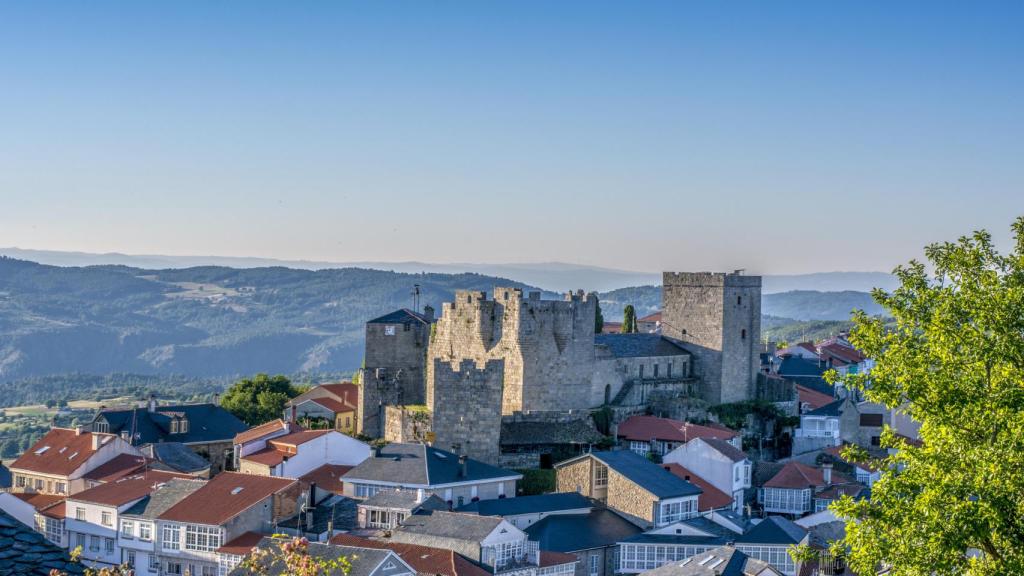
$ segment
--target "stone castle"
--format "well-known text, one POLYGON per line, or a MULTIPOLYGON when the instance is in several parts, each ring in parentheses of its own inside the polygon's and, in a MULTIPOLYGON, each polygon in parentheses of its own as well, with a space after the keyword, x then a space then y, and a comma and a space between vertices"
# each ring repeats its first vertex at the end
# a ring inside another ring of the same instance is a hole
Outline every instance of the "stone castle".
MULTIPOLYGON (((428 440, 445 449, 454 449, 488 462, 501 463, 509 435, 532 421, 559 422, 586 417, 592 409, 608 406, 615 415, 628 416, 657 405, 662 413, 679 405, 731 403, 753 397, 758 369, 758 343, 760 339, 760 277, 737 274, 666 273, 664 278, 662 334, 595 334, 596 294, 567 293, 562 300, 542 300, 538 291, 525 294, 517 288, 495 288, 492 298, 479 291, 458 291, 453 302, 443 304, 441 317, 404 310, 367 322, 366 366, 362 373, 361 432, 394 440, 428 440), (390 407, 417 405, 417 429, 425 433, 419 438, 406 438, 409 427, 404 410, 390 407), (430 414, 429 424, 423 422, 423 412, 430 414)), ((544 451, 545 439, 537 439, 537 450, 544 451)))

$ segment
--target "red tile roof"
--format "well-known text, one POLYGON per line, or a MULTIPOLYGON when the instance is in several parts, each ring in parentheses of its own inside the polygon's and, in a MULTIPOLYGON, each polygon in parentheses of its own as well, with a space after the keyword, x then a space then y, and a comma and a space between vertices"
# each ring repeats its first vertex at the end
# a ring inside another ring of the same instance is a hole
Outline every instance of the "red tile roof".
POLYGON ((254 532, 246 532, 215 550, 218 553, 239 556, 245 556, 249 554, 266 535, 254 532))
POLYGON ((159 518, 165 520, 212 525, 221 525, 240 513, 257 504, 274 494, 286 489, 295 484, 296 480, 285 478, 244 474, 233 472, 221 472, 202 487, 180 501, 162 514, 159 518))
POLYGON ((867 358, 859 351, 853 348, 836 343, 830 343, 818 347, 819 354, 827 354, 840 359, 847 363, 859 363, 867 358))
POLYGON ((312 398, 309 401, 313 402, 327 409, 336 414, 351 412, 355 411, 355 408, 333 398, 328 397, 312 398))
POLYGON ((8 468, 61 476, 68 476, 77 470, 96 451, 92 449, 92 436, 99 436, 103 445, 117 437, 113 435, 88 432, 79 432, 74 429, 53 428, 12 464, 8 468))
MULTIPOLYGON (((763 487, 772 488, 803 489, 810 486, 821 487, 826 485, 824 481, 824 473, 822 469, 809 466, 795 461, 791 461, 785 464, 781 470, 765 483, 763 487)), ((854 480, 845 475, 833 471, 831 485, 848 484, 853 484, 854 480)))
POLYGON ((573 554, 551 551, 541 550, 539 554, 539 567, 547 567, 577 562, 578 558, 573 554))
POLYGON ((12 493, 12 495, 32 506, 37 512, 48 508, 60 502, 64 501, 66 497, 61 495, 34 493, 12 493))
POLYGON ((297 454, 298 446, 331 432, 331 430, 304 430, 267 440, 268 446, 254 453, 241 457, 242 460, 250 461, 270 466, 274 466, 282 462, 286 457, 297 454))
POLYGON ((347 534, 340 534, 335 536, 330 540, 330 544, 392 550, 420 575, 443 576, 487 576, 491 574, 460 555, 451 550, 387 541, 372 540, 347 534))
POLYGON ((272 447, 268 447, 242 457, 239 459, 246 461, 272 467, 277 465, 284 461, 285 457, 289 455, 287 452, 277 450, 272 447))
POLYGON ((38 510, 41 515, 56 519, 63 520, 66 516, 66 500, 63 499, 58 502, 48 507, 44 508, 38 510))
POLYGON ((113 481, 143 469, 146 465, 147 461, 145 457, 128 454, 119 454, 109 461, 86 473, 83 477, 84 479, 100 482, 106 482, 113 481))
POLYGON ((684 443, 695 438, 713 438, 727 440, 737 437, 737 433, 722 426, 707 426, 652 416, 633 416, 618 425, 618 436, 629 440, 646 441, 653 439, 684 443))
POLYGON ((140 499, 149 494, 161 484, 176 478, 183 479, 192 478, 187 475, 162 471, 150 470, 140 474, 126 477, 90 488, 67 497, 72 501, 83 502, 111 506, 119 506, 140 499))
POLYGON ((703 493, 698 498, 698 510, 702 512, 730 507, 734 501, 731 497, 688 469, 676 463, 663 464, 664 468, 676 476, 688 481, 702 489, 703 493))
POLYGON ((350 382, 344 382, 340 383, 324 384, 319 387, 330 393, 350 407, 354 408, 358 405, 359 389, 357 385, 350 382))
POLYGON ((241 444, 258 439, 266 435, 279 431, 283 431, 287 430, 286 423, 281 419, 276 419, 271 421, 251 428, 235 435, 234 440, 234 444, 241 444))
POLYGON ((811 409, 816 409, 826 405, 835 401, 834 397, 801 385, 795 386, 800 404, 807 403, 811 409))
POLYGON ((343 485, 342 476, 354 467, 351 466, 326 464, 300 477, 299 481, 307 485, 312 483, 316 484, 318 488, 338 494, 343 494, 343 485))
POLYGON ((662 313, 663 312, 659 311, 640 318, 636 322, 660 322, 662 319, 662 313))
POLYGON ((602 326, 602 333, 608 334, 612 333, 616 334, 621 333, 622 327, 622 323, 618 322, 605 322, 602 326))

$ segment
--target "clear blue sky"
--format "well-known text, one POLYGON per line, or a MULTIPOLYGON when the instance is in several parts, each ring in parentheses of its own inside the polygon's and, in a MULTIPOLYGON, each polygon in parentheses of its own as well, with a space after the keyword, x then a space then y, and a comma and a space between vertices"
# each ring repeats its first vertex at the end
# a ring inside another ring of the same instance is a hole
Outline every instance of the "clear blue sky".
POLYGON ((883 269, 921 254, 921 246, 985 227, 1005 242, 1012 217, 1024 213, 1024 2, 1010 2, 292 2, 0 3, 0 246, 136 253, 239 255, 344 261, 389 260, 524 262, 557 260, 643 270, 748 268, 762 273, 883 269))

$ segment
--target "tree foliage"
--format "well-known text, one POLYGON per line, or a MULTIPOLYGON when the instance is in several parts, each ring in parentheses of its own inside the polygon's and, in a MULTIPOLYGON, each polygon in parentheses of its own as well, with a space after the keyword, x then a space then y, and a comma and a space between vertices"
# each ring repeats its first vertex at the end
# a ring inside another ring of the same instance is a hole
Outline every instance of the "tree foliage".
POLYGON ((624 309, 623 318, 623 322, 621 330, 622 333, 634 333, 638 332, 638 327, 636 321, 636 314, 633 305, 627 305, 624 309))
POLYGON ((258 425, 280 417, 287 401, 300 393, 300 389, 292 385, 288 377, 283 375, 269 376, 265 374, 258 374, 254 377, 239 380, 226 391, 221 401, 221 405, 240 419, 250 425, 258 425))
MULTIPOLYGON (((604 324, 604 320, 602 311, 599 300, 596 305, 595 326, 595 333, 598 334, 602 333, 604 324)), ((434 325, 432 325, 432 335, 433 331, 434 325)))
POLYGON ((862 390, 869 400, 900 409, 920 423, 920 445, 908 443, 888 429, 882 435, 883 446, 900 449, 881 463, 886 471, 872 489, 872 499, 854 502, 847 497, 834 505, 835 512, 849 520, 845 541, 851 567, 860 574, 873 573, 878 566, 891 566, 891 575, 951 575, 976 576, 1024 574, 1024 313, 1024 217, 1013 225, 1016 242, 1010 255, 1000 255, 987 231, 925 248, 933 272, 917 260, 895 270, 902 285, 891 293, 876 291, 873 296, 896 320, 888 329, 881 319, 856 312, 851 342, 877 361, 870 374, 842 377, 843 384, 862 390))

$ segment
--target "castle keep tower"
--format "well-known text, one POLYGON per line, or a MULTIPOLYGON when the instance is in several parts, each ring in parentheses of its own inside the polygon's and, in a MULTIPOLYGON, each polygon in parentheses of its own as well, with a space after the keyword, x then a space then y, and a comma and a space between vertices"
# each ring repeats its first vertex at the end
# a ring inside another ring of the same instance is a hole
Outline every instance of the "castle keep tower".
POLYGON ((704 399, 713 404, 743 401, 753 397, 759 365, 759 355, 761 302, 761 276, 744 276, 739 273, 682 273, 664 272, 663 279, 662 334, 682 341, 695 356, 697 370, 703 380, 704 399))

